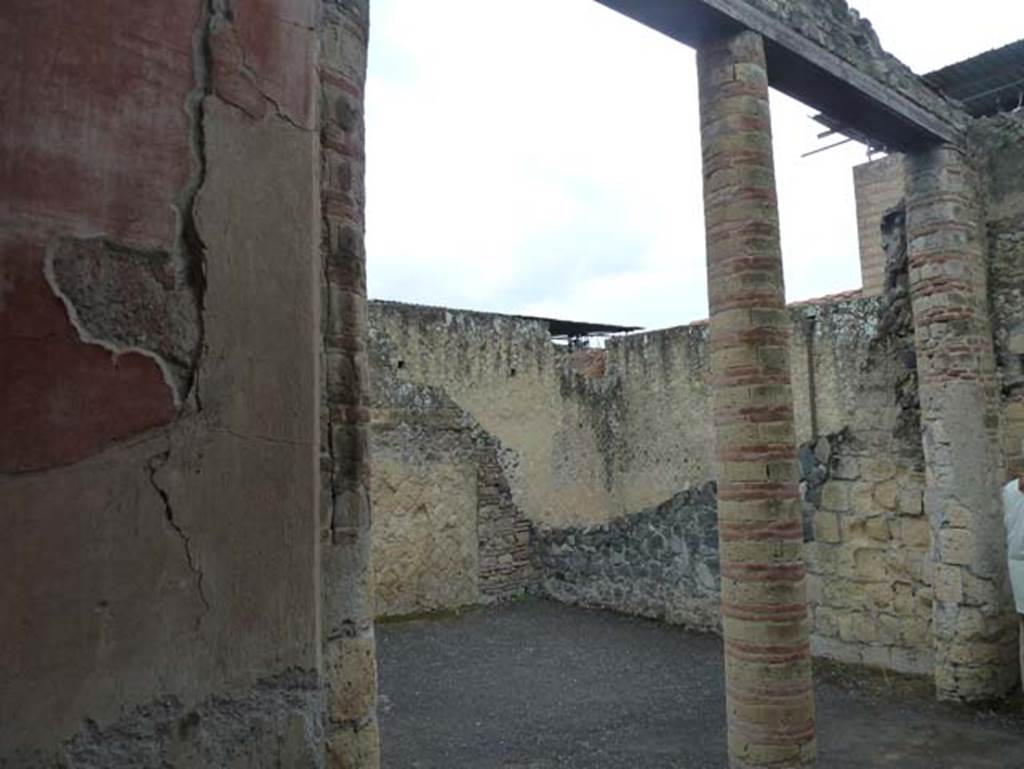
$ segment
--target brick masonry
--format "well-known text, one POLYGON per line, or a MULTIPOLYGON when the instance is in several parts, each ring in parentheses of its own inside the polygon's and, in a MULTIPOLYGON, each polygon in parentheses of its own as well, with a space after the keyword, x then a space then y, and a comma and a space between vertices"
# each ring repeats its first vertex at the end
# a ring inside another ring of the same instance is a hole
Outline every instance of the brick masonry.
POLYGON ((1005 694, 1015 683, 1016 630, 1006 591, 1006 557, 999 491, 1005 479, 1001 408, 988 303, 981 183, 971 160, 958 148, 940 147, 907 157, 907 218, 910 292, 913 308, 920 388, 924 451, 928 468, 925 508, 931 527, 934 569, 935 682, 940 698, 981 700, 1005 694))
POLYGON ((479 589, 483 601, 501 601, 521 596, 535 587, 536 579, 532 549, 533 526, 523 512, 515 503, 502 461, 504 450, 498 440, 478 426, 473 430, 475 463, 477 471, 477 527, 479 562, 479 589))
POLYGON ((865 296, 880 295, 884 289, 886 270, 886 256, 882 240, 881 223, 886 212, 901 206, 905 197, 903 155, 893 154, 878 160, 856 166, 853 171, 862 277, 862 286, 865 296))
POLYGON ((325 0, 321 1, 320 52, 320 83, 321 195, 323 275, 323 366, 321 432, 322 503, 320 540, 321 544, 323 653, 327 699, 326 720, 326 765, 335 769, 373 769, 379 765, 379 737, 376 716, 376 673, 371 565, 370 459, 365 246, 365 130, 363 114, 369 28, 369 0, 325 0))
POLYGON ((815 712, 811 674, 808 613, 789 362, 789 323, 785 312, 764 41, 753 33, 743 32, 698 50, 710 318, 722 594, 721 607, 725 650, 729 756, 733 766, 784 767, 811 766, 815 759, 815 712))

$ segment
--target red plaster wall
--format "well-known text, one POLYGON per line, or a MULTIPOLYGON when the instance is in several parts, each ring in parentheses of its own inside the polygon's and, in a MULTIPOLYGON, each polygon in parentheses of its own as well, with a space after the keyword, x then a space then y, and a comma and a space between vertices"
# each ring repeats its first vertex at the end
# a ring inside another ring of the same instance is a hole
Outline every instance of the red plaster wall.
POLYGON ((174 206, 192 173, 185 99, 194 84, 191 44, 200 16, 199 0, 151 3, 122 0, 5 0, 0 9, 0 280, 0 473, 28 471, 70 463, 95 453, 113 442, 171 421, 176 413, 172 394, 155 362, 136 353, 116 357, 98 345, 82 342, 65 309, 44 278, 44 258, 46 246, 57 236, 103 236, 141 248, 170 249, 177 227, 174 206))

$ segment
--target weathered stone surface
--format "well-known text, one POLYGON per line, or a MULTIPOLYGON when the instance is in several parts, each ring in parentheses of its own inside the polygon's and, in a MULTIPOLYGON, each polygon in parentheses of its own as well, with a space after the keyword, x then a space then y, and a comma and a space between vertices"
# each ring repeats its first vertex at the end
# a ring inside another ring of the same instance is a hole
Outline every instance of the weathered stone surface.
POLYGON ((954 126, 963 129, 969 121, 969 117, 959 104, 945 98, 929 86, 906 65, 884 50, 872 25, 844 0, 747 0, 750 4, 784 23, 788 27, 836 56, 860 72, 869 76, 954 126))
POLYGON ((372 370, 373 414, 372 445, 374 460, 373 492, 375 500, 374 566, 376 577, 376 616, 398 615, 448 609, 519 596, 535 585, 530 546, 532 525, 515 503, 505 468, 514 468, 518 458, 453 401, 442 387, 413 383, 404 378, 412 353, 375 306, 371 313, 370 358, 372 370))
POLYGON ((347 725, 332 732, 327 742, 326 751, 327 765, 341 769, 362 769, 367 766, 375 766, 380 764, 380 739, 379 728, 376 720, 372 719, 367 722, 355 725, 347 725))
MULTIPOLYGON (((498 467, 509 494, 492 498, 479 487, 480 498, 505 499, 500 505, 479 505, 480 600, 485 600, 488 568, 520 590, 533 583, 522 548, 504 568, 499 553, 485 557, 485 517, 505 527, 494 545, 527 547, 531 522, 540 533, 541 554, 561 531, 619 532, 624 539, 643 538, 643 531, 625 524, 637 517, 620 509, 630 500, 662 494, 664 499, 678 498, 679 489, 701 484, 686 479, 698 472, 708 473, 709 405, 707 387, 709 357, 706 325, 638 334, 609 342, 602 378, 578 378, 570 358, 566 373, 556 365, 557 350, 534 323, 507 317, 371 302, 371 360, 375 397, 374 448, 394 481, 407 457, 409 479, 420 478, 419 459, 471 461, 467 425, 482 419, 494 430, 481 433, 503 444, 492 460, 475 459, 478 469, 498 467), (594 507, 584 507, 597 497, 577 495, 578 485, 542 485, 550 433, 567 452, 555 456, 569 481, 589 478, 602 495, 594 507), (616 438, 601 454, 579 449, 604 418, 613 424, 599 434, 616 438), (548 489, 549 505, 534 507, 526 490, 535 482, 548 489), (594 523, 566 527, 561 509, 576 505, 575 516, 594 523), (581 401, 594 389, 599 395, 579 419, 581 401), (597 408, 611 397, 616 404, 606 412, 597 408), (513 440, 520 450, 504 447, 513 440)), ((909 317, 890 323, 907 294, 890 293, 874 299, 847 299, 793 308, 789 311, 797 424, 808 461, 801 461, 802 488, 812 604, 836 615, 870 609, 907 629, 891 643, 833 639, 814 648, 847 661, 898 659, 904 671, 912 659, 920 673, 929 673, 930 634, 918 632, 922 620, 930 630, 930 577, 926 573, 930 530, 921 510, 924 476, 917 415, 916 380, 909 317), (868 573, 898 582, 927 605, 864 604, 876 583, 861 586, 868 573), (822 581, 840 574, 839 583, 848 587, 837 601, 831 585, 822 597, 822 581), (828 436, 811 433, 810 403, 813 399, 817 428, 828 436), (898 510, 889 510, 894 486, 899 489, 898 510), (877 556, 854 554, 861 549, 884 551, 877 556), (814 361, 815 377, 808 377, 807 360, 814 361)), ((607 591, 613 579, 566 570, 555 590, 551 569, 543 568, 552 595, 665 617, 687 624, 717 625, 706 594, 694 599, 691 617, 682 612, 683 586, 698 579, 692 559, 683 581, 670 588, 620 569, 612 573, 622 595, 607 591), (671 597, 678 610, 665 612, 671 597)), ((377 546, 377 570, 393 571, 388 546, 377 546)), ((563 543, 563 559, 589 559, 593 556, 563 543)), ((815 634, 829 635, 822 613, 814 613, 815 634)), ((401 580, 392 579, 388 591, 401 596, 401 580)), ((659 504, 644 504, 639 510, 654 510, 659 504)))
POLYGON ((935 601, 936 684, 940 698, 973 700, 1004 695, 1017 679, 1017 671, 986 656, 981 647, 973 660, 953 651, 964 647, 963 629, 955 618, 965 605, 983 604, 992 615, 1004 615, 1001 643, 1009 650, 1014 646, 1014 629, 1007 596, 998 594, 1006 580, 1005 545, 999 491, 1005 479, 1000 406, 987 291, 980 182, 971 160, 961 148, 939 147, 907 157, 909 277, 919 366, 924 453, 929 467, 925 506, 932 530, 933 556, 938 565, 935 601), (978 587, 969 594, 964 588, 968 580, 978 587))
POLYGON ((662 505, 600 526, 537 531, 535 544, 543 588, 556 599, 574 604, 603 608, 658 619, 699 629, 719 630, 720 575, 715 492, 712 484, 697 490, 681 492, 662 505))
MULTIPOLYGON (((375 572, 375 603, 377 616, 398 615, 463 607, 479 602, 479 571, 477 537, 477 468, 469 458, 459 462, 457 454, 433 460, 416 456, 411 451, 397 461, 378 445, 374 446, 374 492, 375 526, 373 540, 375 572)), ((422 444, 410 432, 401 431, 393 438, 411 447, 422 444)), ((433 450, 443 450, 443 446, 434 445, 433 450)))
POLYGON ((376 682, 376 660, 375 639, 372 634, 350 637, 342 637, 325 648, 324 672, 331 685, 327 692, 327 715, 329 722, 340 724, 362 721, 368 714, 375 712, 377 695, 376 682))
POLYGON ((168 765, 204 769, 240 769, 288 765, 314 768, 323 766, 322 691, 315 672, 291 672, 259 682, 246 692, 231 691, 189 706, 172 695, 134 708, 111 723, 88 721, 82 730, 64 742, 55 764, 40 754, 17 753, 3 766, 15 769, 45 766, 73 767, 87 769, 128 766, 143 769, 162 769, 168 765))
POLYGON ((325 490, 320 517, 322 626, 325 660, 350 660, 347 650, 357 643, 367 654, 367 664, 328 666, 325 682, 329 704, 326 749, 327 766, 348 769, 373 769, 380 764, 376 726, 376 669, 373 660, 373 587, 371 559, 370 414, 364 231, 365 215, 365 130, 363 113, 369 28, 368 3, 360 0, 323 0, 314 15, 304 18, 319 20, 319 93, 309 101, 289 97, 290 83, 286 78, 274 83, 275 106, 302 122, 312 116, 312 106, 319 102, 321 260, 323 378, 321 382, 321 487, 325 490))
POLYGON ((902 205, 905 197, 904 160, 901 154, 891 154, 883 158, 856 166, 853 171, 863 292, 866 296, 880 295, 885 292, 888 260, 879 223, 887 212, 902 205))

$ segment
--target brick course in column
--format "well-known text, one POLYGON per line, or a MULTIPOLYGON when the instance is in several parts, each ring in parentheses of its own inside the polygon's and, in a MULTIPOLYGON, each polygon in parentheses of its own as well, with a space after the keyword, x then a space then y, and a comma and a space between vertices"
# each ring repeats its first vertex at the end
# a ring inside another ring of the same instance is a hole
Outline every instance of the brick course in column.
POLYGON ((921 401, 923 442, 928 467, 925 506, 932 532, 935 596, 933 611, 936 689, 941 699, 982 700, 1004 694, 1016 683, 1015 628, 1005 586, 1006 564, 1000 493, 1006 475, 1001 449, 1000 404, 987 296, 984 236, 977 178, 962 150, 944 145, 907 156, 907 216, 910 290, 913 309, 921 401))
POLYGON ((735 768, 812 766, 815 758, 815 725, 801 519, 788 353, 790 322, 785 308, 766 69, 763 40, 755 33, 745 32, 704 47, 698 53, 704 176, 719 521, 730 765, 735 768))
POLYGON ((324 0, 321 7, 320 102, 324 346, 321 462, 324 481, 321 541, 325 689, 327 697, 326 732, 326 765, 334 769, 374 769, 379 766, 379 740, 376 716, 377 684, 370 549, 371 533, 368 376, 369 372, 364 235, 364 127, 363 110, 368 38, 368 0, 324 0))

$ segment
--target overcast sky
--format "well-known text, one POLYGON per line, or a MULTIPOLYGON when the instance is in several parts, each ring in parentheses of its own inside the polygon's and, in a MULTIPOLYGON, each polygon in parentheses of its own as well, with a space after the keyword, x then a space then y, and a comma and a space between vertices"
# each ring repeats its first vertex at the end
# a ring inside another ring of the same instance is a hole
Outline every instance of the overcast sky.
MULTIPOLYGON (((707 317, 695 52, 588 0, 373 0, 367 111, 367 203, 369 291, 373 298, 659 328, 707 317)), ((772 107, 787 295, 791 301, 859 287, 860 281, 851 167, 866 160, 866 148, 853 144, 802 160, 801 154, 827 143, 815 137, 823 128, 809 119, 811 109, 773 92, 772 107)), ((1024 2, 1005 0, 854 0, 854 6, 872 20, 884 46, 921 74, 1024 36, 1024 2)))

